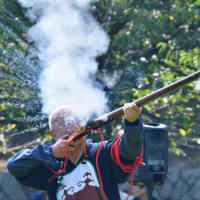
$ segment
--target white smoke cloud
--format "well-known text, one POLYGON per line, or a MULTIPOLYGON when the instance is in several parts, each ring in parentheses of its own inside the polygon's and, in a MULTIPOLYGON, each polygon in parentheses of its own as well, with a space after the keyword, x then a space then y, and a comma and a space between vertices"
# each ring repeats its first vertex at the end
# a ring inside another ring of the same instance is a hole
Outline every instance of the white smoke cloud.
POLYGON ((116 72, 115 72, 111 75, 109 74, 105 71, 104 71, 102 79, 103 83, 109 88, 111 88, 115 86, 117 81, 119 78, 119 74, 116 72))
POLYGON ((195 86, 195 90, 196 90, 200 91, 200 80, 199 78, 196 82, 195 86))
POLYGON ((49 113, 56 107, 58 106, 67 104, 72 106, 81 116, 87 118, 94 113, 99 114, 105 111, 107 100, 103 91, 99 88, 97 83, 93 79, 94 76, 97 70, 98 64, 95 58, 99 55, 106 52, 109 44, 109 39, 105 33, 88 11, 88 7, 91 0, 18 0, 21 5, 27 9, 27 15, 31 20, 36 22, 34 26, 30 29, 28 33, 30 37, 35 43, 39 52, 39 58, 44 67, 43 71, 40 78, 40 86, 44 112, 49 113))

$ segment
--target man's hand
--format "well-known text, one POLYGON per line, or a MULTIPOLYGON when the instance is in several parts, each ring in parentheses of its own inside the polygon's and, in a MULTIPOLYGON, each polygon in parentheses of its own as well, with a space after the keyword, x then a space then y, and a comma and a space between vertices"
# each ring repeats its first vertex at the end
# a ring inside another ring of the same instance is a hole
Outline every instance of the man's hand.
MULTIPOLYGON (((55 158, 65 158, 66 153, 66 149, 69 142, 70 141, 66 139, 67 137, 67 135, 64 135, 60 137, 56 142, 56 143, 51 146, 52 150, 53 153, 55 158)), ((69 152, 69 156, 78 154, 78 153, 82 151, 82 146, 84 141, 85 143, 86 136, 84 136, 82 137, 78 140, 75 142, 72 141, 70 145, 69 152)))
POLYGON ((125 117, 128 122, 132 122, 136 121, 136 120, 141 113, 142 112, 142 108, 137 106, 134 102, 132 103, 125 103, 123 108, 125 117))

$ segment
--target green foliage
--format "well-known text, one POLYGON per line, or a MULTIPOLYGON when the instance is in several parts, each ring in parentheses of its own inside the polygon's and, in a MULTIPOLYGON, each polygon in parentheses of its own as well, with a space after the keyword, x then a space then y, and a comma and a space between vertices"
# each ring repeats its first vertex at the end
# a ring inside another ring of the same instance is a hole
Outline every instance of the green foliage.
MULTIPOLYGON (((106 92, 110 100, 109 104, 112 111, 127 102, 135 100, 198 70, 200 65, 200 49, 199 45, 200 37, 200 0, 150 0, 146 1, 132 0, 118 0, 112 1, 100 0, 94 3, 90 10, 110 36, 110 45, 108 51, 105 55, 98 57, 99 67, 98 78, 101 78, 103 73, 112 74, 116 73, 120 76, 125 72, 136 74, 130 79, 120 79, 115 86, 106 92)), ((36 116, 41 116, 40 110, 41 110, 40 100, 38 96, 37 78, 40 71, 40 68, 34 55, 35 50, 32 45, 28 43, 26 33, 31 24, 24 16, 21 9, 16 0, 0 0, 0 56, 0 98, 1 104, 0 109, 1 115, 0 120, 1 128, 0 132, 19 132, 34 127, 38 130, 45 132, 47 126, 45 117, 38 121, 36 116), (30 64, 36 68, 34 72, 23 60, 28 55, 30 64), (19 77, 18 71, 24 77, 19 77)), ((183 88, 155 101, 150 103, 143 108, 143 118, 149 121, 165 123, 168 127, 171 144, 170 151, 178 155, 185 155, 184 151, 175 143, 183 137, 188 144, 199 145, 199 136, 200 128, 199 119, 200 107, 199 103, 200 99, 199 91, 194 90, 194 82, 183 88)), ((115 133, 116 131, 115 122, 110 129, 115 133)))
POLYGON ((24 16, 19 4, 14 0, 7 1, 0 1, 0 72, 0 129, 1 141, 4 140, 3 144, 7 141, 8 145, 16 145, 15 141, 9 143, 9 135, 17 133, 21 133, 21 138, 23 138, 25 133, 35 132, 35 131, 43 133, 46 126, 47 128, 46 118, 41 113, 41 107, 40 100, 38 96, 39 89, 37 86, 37 81, 40 70, 38 64, 38 60, 34 56, 35 49, 28 43, 26 33, 28 29, 28 24, 30 24, 24 16), (28 50, 29 54, 27 56, 28 50))
MULTIPOLYGON (((200 23, 200 18, 199 1, 158 1, 154 0, 146 1, 130 1, 121 0, 115 1, 111 21, 107 29, 111 39, 111 43, 107 55, 99 58, 100 62, 100 69, 106 70, 111 73, 117 70, 119 74, 127 70, 137 72, 143 79, 143 83, 142 87, 135 87, 124 90, 123 86, 113 90, 116 92, 113 104, 113 108, 117 108, 132 98, 133 101, 147 94, 199 70, 200 62, 200 51, 199 49, 200 31, 199 27, 200 23)), ((198 138, 200 128, 199 117, 200 108, 199 103, 199 91, 194 89, 194 82, 170 94, 147 105, 143 109, 143 117, 145 120, 165 123, 169 127, 171 146, 171 151, 178 155, 185 155, 182 149, 176 146, 176 141, 184 137, 189 145, 192 141, 194 146, 196 141, 194 138, 198 138)), ((106 24, 107 18, 104 17, 102 24, 106 24)))

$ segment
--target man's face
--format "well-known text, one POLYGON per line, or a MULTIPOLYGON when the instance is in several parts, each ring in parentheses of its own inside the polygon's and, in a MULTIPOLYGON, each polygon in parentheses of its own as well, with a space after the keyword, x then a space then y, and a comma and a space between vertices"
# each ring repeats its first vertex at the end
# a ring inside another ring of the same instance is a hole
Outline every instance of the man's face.
POLYGON ((53 132, 52 136, 53 136, 55 140, 57 140, 64 135, 66 136, 66 139, 73 133, 81 127, 79 124, 75 124, 75 123, 67 127, 60 127, 56 129, 52 130, 52 134, 53 132))
POLYGON ((81 127, 81 123, 79 119, 76 114, 72 112, 72 110, 68 107, 62 107, 60 108, 51 114, 50 119, 49 118, 51 126, 50 135, 52 135, 55 140, 57 140, 64 135, 66 136, 66 139, 73 133, 81 127))

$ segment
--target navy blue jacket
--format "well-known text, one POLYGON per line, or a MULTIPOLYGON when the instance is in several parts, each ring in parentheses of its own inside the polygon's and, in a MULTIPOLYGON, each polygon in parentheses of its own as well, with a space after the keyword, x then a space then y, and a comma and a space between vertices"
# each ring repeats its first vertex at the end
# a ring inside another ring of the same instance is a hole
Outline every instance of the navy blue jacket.
MULTIPOLYGON (((48 179, 54 175, 51 171, 47 166, 50 166, 53 170, 58 170, 60 166, 60 161, 55 158, 50 145, 39 145, 32 149, 25 149, 20 151, 8 160, 7 166, 10 173, 16 177, 16 178, 21 184, 42 190, 46 190, 48 194, 50 200, 56 200, 56 194, 58 186, 58 183, 56 178, 49 182, 48 183, 48 179)), ((102 179, 104 190, 109 200, 116 200, 120 199, 118 188, 118 184, 126 181, 129 175, 128 173, 123 172, 121 168, 112 160, 110 153, 111 148, 114 143, 116 139, 112 140, 103 142, 103 147, 100 154, 99 161, 99 167, 102 179)), ((119 150, 121 161, 125 164, 132 164, 140 152, 142 143, 141 138, 142 125, 143 125, 141 118, 139 117, 134 123, 130 123, 125 121, 124 125, 125 133, 121 140, 119 150)), ((100 145, 100 143, 94 143, 86 142, 87 150, 87 158, 94 167, 96 167, 96 155, 100 145)), ((76 166, 68 159, 67 171, 73 170, 76 166)), ((79 161, 80 162, 85 158, 82 156, 79 161)))

